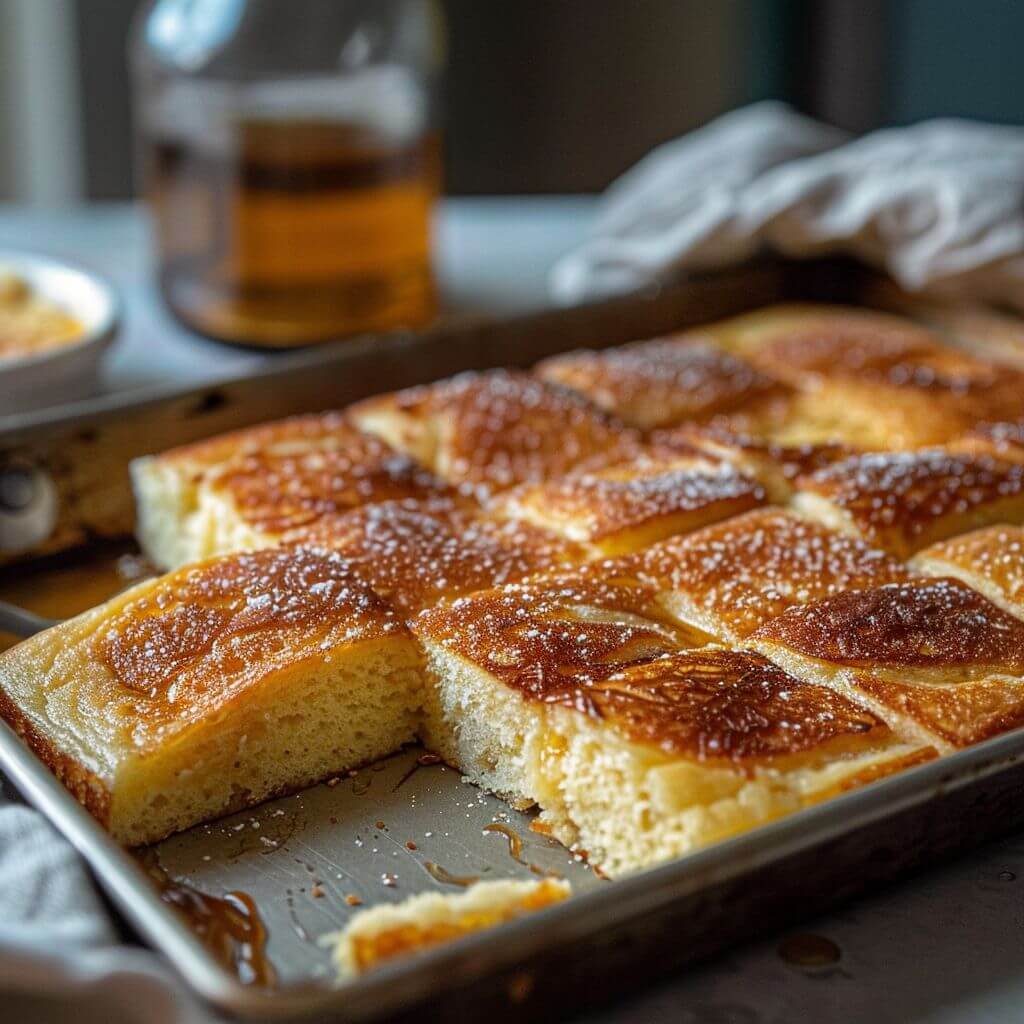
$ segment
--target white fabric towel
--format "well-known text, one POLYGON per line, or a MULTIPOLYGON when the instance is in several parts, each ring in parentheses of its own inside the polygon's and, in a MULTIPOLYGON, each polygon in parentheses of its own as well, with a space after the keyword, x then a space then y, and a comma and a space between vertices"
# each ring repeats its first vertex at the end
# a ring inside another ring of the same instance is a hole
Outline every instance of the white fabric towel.
POLYGON ((736 264, 764 249, 796 257, 845 252, 887 271, 904 289, 992 302, 1024 310, 1024 129, 946 120, 875 132, 854 141, 777 103, 762 103, 727 115, 689 135, 658 148, 608 189, 590 239, 558 261, 551 274, 551 293, 566 304, 631 289, 672 276, 736 264))
POLYGON ((147 950, 122 943, 83 864, 71 846, 36 812, 23 806, 3 803, 0 797, 0 975, 0 992, 3 1002, 2 1020, 17 1021, 125 1024, 211 1024, 214 1019, 192 996, 158 956, 147 950))

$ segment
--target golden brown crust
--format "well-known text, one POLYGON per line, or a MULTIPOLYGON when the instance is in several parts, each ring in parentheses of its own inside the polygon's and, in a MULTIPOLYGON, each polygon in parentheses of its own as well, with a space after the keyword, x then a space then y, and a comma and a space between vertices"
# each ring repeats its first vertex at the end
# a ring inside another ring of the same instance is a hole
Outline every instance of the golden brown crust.
POLYGON ((956 748, 987 740, 1024 724, 1024 686, 1004 679, 980 679, 943 686, 909 683, 873 675, 857 674, 853 682, 857 690, 871 698, 881 707, 907 717, 925 727, 930 734, 956 748))
POLYGON ((868 590, 845 592, 810 605, 794 607, 758 629, 752 638, 778 645, 815 660, 845 668, 900 671, 902 678, 948 678, 956 682, 995 673, 1017 676, 1024 674, 1024 622, 999 608, 956 578, 939 578, 892 584, 868 590))
POLYGON ((943 448, 917 451, 868 453, 848 459, 797 480, 797 489, 823 500, 839 510, 862 537, 904 557, 947 536, 994 521, 1024 518, 1024 464, 1013 463, 985 454, 960 454, 943 448))
POLYGON ((374 418, 391 417, 395 422, 394 431, 410 449, 425 455, 430 469, 454 484, 469 486, 482 496, 522 483, 539 482, 558 477, 586 459, 631 453, 639 443, 639 435, 573 392, 522 373, 500 370, 483 373, 463 373, 449 380, 361 403, 350 411, 356 422, 372 430, 374 418))
POLYGON ((990 454, 1011 461, 1024 461, 1024 418, 1005 421, 986 421, 978 423, 950 446, 954 450, 970 453, 990 454))
POLYGON ((850 309, 836 310, 822 309, 762 330, 747 357, 771 375, 801 385, 815 385, 823 379, 852 381, 884 388, 903 389, 956 398, 1004 393, 1005 372, 990 363, 942 344, 930 330, 904 319, 870 311, 850 309))
POLYGON ((933 746, 923 746, 899 758, 890 758, 879 761, 853 774, 844 776, 840 782, 830 789, 819 790, 813 794, 812 801, 818 802, 874 782, 933 760, 938 756, 938 751, 933 746))
POLYGON ((808 392, 836 415, 838 440, 860 441, 862 448, 896 448, 948 442, 980 419, 1015 417, 1024 413, 1024 374, 943 344, 940 337, 911 321, 869 311, 828 307, 781 307, 743 318, 733 327, 734 346, 763 371, 808 392))
POLYGON ((143 752, 159 745, 167 736, 228 707, 250 688, 268 675, 347 642, 373 640, 401 629, 395 613, 353 575, 341 557, 301 550, 275 549, 218 558, 171 574, 121 610, 91 641, 92 655, 111 672, 111 693, 106 703, 110 714, 124 714, 136 751, 143 752))
POLYGON ((587 692, 592 684, 606 679, 630 665, 645 662, 663 654, 705 644, 710 638, 699 630, 683 627, 668 618, 659 608, 656 589, 629 575, 606 573, 601 566, 593 566, 570 572, 553 573, 536 581, 483 591, 422 613, 412 623, 414 634, 434 641, 497 677, 501 682, 532 699, 593 711, 587 692))
POLYGON ((634 667, 597 684, 587 691, 598 713, 637 742, 652 743, 666 752, 698 760, 725 760, 738 764, 806 753, 840 739, 877 739, 889 731, 875 715, 827 688, 798 680, 756 654, 719 649, 708 649, 662 658, 634 667))
POLYGON ((198 481, 229 497, 238 515, 249 525, 265 533, 287 537, 314 526, 321 519, 375 502, 394 500, 421 501, 460 500, 454 489, 403 453, 397 452, 378 438, 359 431, 338 412, 323 415, 299 417, 213 439, 160 457, 165 464, 180 461, 198 481))
POLYGON ((573 544, 549 532, 526 523, 486 519, 459 509, 392 502, 368 506, 337 518, 323 520, 304 543, 325 547, 342 554, 354 572, 406 617, 443 599, 512 582, 561 562, 582 559, 582 552, 573 544))
POLYGON ((781 444, 737 431, 727 424, 713 423, 704 425, 687 425, 671 431, 657 431, 649 438, 653 448, 684 446, 703 455, 723 460, 758 479, 774 497, 781 499, 791 494, 794 483, 799 477, 809 475, 857 454, 849 445, 836 442, 793 444, 781 444))
POLYGON ((324 413, 299 415, 223 433, 197 442, 168 449, 157 457, 163 462, 178 463, 202 469, 241 456, 264 450, 277 444, 297 443, 304 445, 323 442, 334 437, 345 437, 353 432, 352 425, 346 421, 346 413, 339 411, 329 411, 324 413))
POLYGON ((804 604, 848 590, 864 588, 910 578, 910 572, 894 558, 857 540, 779 509, 757 510, 688 535, 671 538, 633 556, 629 563, 637 573, 663 588, 680 592, 710 619, 719 623, 724 635, 733 639, 745 637, 764 623, 794 605, 804 604))
POLYGON ((546 359, 534 369, 539 376, 582 393, 599 406, 627 422, 645 429, 690 421, 701 421, 787 395, 789 389, 743 360, 711 345, 701 335, 684 335, 646 341, 602 351, 582 350, 546 359))
POLYGON ((0 718, 7 722, 35 755, 44 763, 96 820, 105 827, 109 827, 111 800, 111 795, 107 786, 99 777, 56 746, 51 739, 38 730, 0 686, 0 718))
POLYGON ((574 471, 555 481, 513 489, 498 497, 495 508, 506 515, 527 517, 550 526, 579 541, 590 543, 608 541, 635 531, 638 543, 646 543, 671 533, 682 532, 752 509, 765 502, 765 490, 754 480, 726 466, 716 466, 700 459, 679 457, 663 459, 640 459, 603 469, 574 471))
POLYGON ((983 588, 986 593, 997 593, 1001 599, 1010 604, 1024 605, 1024 527, 999 525, 979 530, 936 544, 919 553, 915 562, 929 572, 961 576, 966 582, 983 588))

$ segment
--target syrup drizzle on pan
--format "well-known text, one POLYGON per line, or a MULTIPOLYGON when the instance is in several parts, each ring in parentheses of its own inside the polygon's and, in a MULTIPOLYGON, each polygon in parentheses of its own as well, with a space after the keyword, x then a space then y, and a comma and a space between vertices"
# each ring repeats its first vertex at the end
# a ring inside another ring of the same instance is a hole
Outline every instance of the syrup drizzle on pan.
POLYGON ((147 851, 139 855, 139 860, 157 886, 160 899, 178 911, 218 961, 234 973, 242 983, 248 985, 273 986, 276 982, 276 972, 266 955, 267 929, 251 896, 241 891, 231 891, 220 897, 210 895, 170 877, 153 854, 147 851))

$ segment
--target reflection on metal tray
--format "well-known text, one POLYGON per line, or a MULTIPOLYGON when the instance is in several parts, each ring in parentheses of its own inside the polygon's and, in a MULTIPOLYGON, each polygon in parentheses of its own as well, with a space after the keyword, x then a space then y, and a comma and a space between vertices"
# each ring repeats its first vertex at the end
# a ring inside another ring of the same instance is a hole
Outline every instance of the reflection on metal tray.
MULTIPOLYGON (((257 889, 266 904, 274 957, 281 957, 280 974, 300 983, 269 990, 243 985, 214 959, 186 924, 160 897, 150 878, 133 856, 119 848, 5 724, 0 723, 0 766, 27 799, 42 810, 82 853, 119 910, 151 944, 162 951, 200 995, 232 1013, 263 1019, 419 1020, 425 1004, 438 1016, 551 1021, 711 955, 725 946, 824 909, 949 854, 1024 824, 1024 733, 1017 732, 902 773, 647 872, 609 883, 600 882, 565 852, 522 830, 529 860, 570 876, 579 893, 567 901, 504 926, 378 969, 335 990, 324 986, 325 957, 303 938, 344 919, 317 908, 302 890, 315 875, 340 894, 344 885, 373 886, 374 856, 401 879, 426 887, 428 879, 412 858, 392 857, 389 847, 410 831, 441 831, 445 841, 430 852, 456 866, 451 839, 467 848, 464 863, 513 875, 523 866, 507 865, 500 835, 469 836, 504 808, 448 772, 422 771, 412 790, 377 788, 383 806, 363 809, 359 792, 337 795, 328 785, 160 844, 159 855, 166 868, 206 886, 257 889), (306 826, 269 835, 281 845, 265 856, 258 848, 264 814, 304 810, 306 826), (357 820, 341 825, 333 800, 351 809, 357 820), (280 856, 281 874, 266 867, 280 856), (365 847, 355 847, 354 828, 365 847), (427 829, 427 820, 447 823, 427 829)), ((412 752, 388 761, 383 773, 397 781, 412 752)))
MULTIPOLYGON (((437 766, 417 767, 414 749, 355 774, 168 839, 150 854, 170 877, 217 896, 233 890, 252 895, 268 928, 268 953, 279 977, 276 989, 242 984, 216 960, 154 887, 144 866, 116 845, 39 761, 0 722, 0 769, 76 844, 121 912, 202 996, 237 1015, 367 1021, 430 1010, 435 1016, 555 1019, 711 954, 726 945, 825 908, 943 856, 1024 824, 1024 732, 1010 734, 863 788, 640 875, 606 884, 562 847, 529 830, 529 818, 462 782, 457 772, 437 766), (535 877, 535 871, 555 871, 573 881, 576 896, 496 930, 390 964, 340 988, 331 988, 329 955, 315 940, 350 919, 350 896, 367 905, 429 889, 459 891, 445 876, 535 877), (510 856, 507 835, 484 828, 507 823, 525 843, 520 863, 510 856)), ((107 399, 59 414, 0 418, 0 562, 19 563, 18 576, 34 571, 25 560, 50 553, 60 564, 102 538, 124 536, 132 528, 127 462, 132 457, 288 413, 337 407, 369 394, 426 381, 469 368, 525 364, 569 348, 607 346, 719 318, 781 299, 855 302, 867 275, 843 262, 762 265, 603 303, 496 323, 448 327, 422 335, 369 339, 284 358, 272 370, 246 380, 138 401, 107 399)), ((115 574, 102 585, 119 587, 115 574)))
POLYGON ((266 954, 281 985, 334 977, 329 951, 316 941, 326 933, 341 928, 360 907, 401 900, 423 891, 455 892, 475 879, 566 877, 577 893, 602 884, 582 861, 558 843, 530 830, 531 816, 511 810, 503 801, 461 781, 460 773, 442 764, 419 765, 423 749, 415 748, 333 781, 169 838, 152 849, 166 874, 209 894, 239 890, 253 899, 268 932, 266 954))

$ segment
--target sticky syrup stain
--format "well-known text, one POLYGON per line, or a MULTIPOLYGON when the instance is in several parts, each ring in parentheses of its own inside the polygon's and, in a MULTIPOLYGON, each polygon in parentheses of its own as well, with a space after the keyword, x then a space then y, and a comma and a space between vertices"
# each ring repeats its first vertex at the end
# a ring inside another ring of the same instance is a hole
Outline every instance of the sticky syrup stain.
POLYGON ((402 776, 395 785, 392 790, 393 793, 400 788, 418 771, 422 768, 437 765, 443 764, 442 758, 438 755, 428 752, 417 757, 414 763, 402 776))
POLYGON ((156 885, 161 900, 178 912, 219 962, 233 972, 243 984, 269 987, 276 983, 276 973, 266 954, 268 932, 255 903, 247 893, 235 890, 218 897, 203 892, 183 882, 171 878, 153 853, 144 850, 139 860, 156 885))
POLYGON ((839 962, 841 958, 841 948, 833 941, 823 936, 811 933, 801 933, 787 937, 781 942, 777 951, 781 959, 788 964, 801 967, 817 967, 830 966, 839 962))
MULTIPOLYGON (((46 560, 37 567, 29 569, 9 569, 0 574, 0 598, 47 618, 62 619, 69 618, 105 601, 138 582, 156 574, 155 568, 132 550, 119 545, 103 545, 101 550, 87 552, 84 556, 71 554, 46 560)), ((18 643, 19 637, 0 632, 0 652, 18 643)))
POLYGON ((425 869, 432 878, 441 883, 463 887, 468 887, 480 880, 480 876, 472 875, 461 876, 450 873, 443 867, 431 861, 426 861, 423 865, 425 869))
POLYGON ((499 833, 507 838, 509 855, 518 863, 525 866, 529 866, 527 861, 522 857, 523 844, 522 839, 517 832, 509 826, 501 823, 491 823, 482 828, 483 833, 499 833))
POLYGON ((494 822, 483 827, 482 833, 495 833, 503 835, 508 841, 508 851, 513 860, 529 869, 532 874, 542 877, 561 879, 563 876, 558 873, 527 861, 523 856, 523 841, 519 834, 508 825, 498 822, 494 822))

